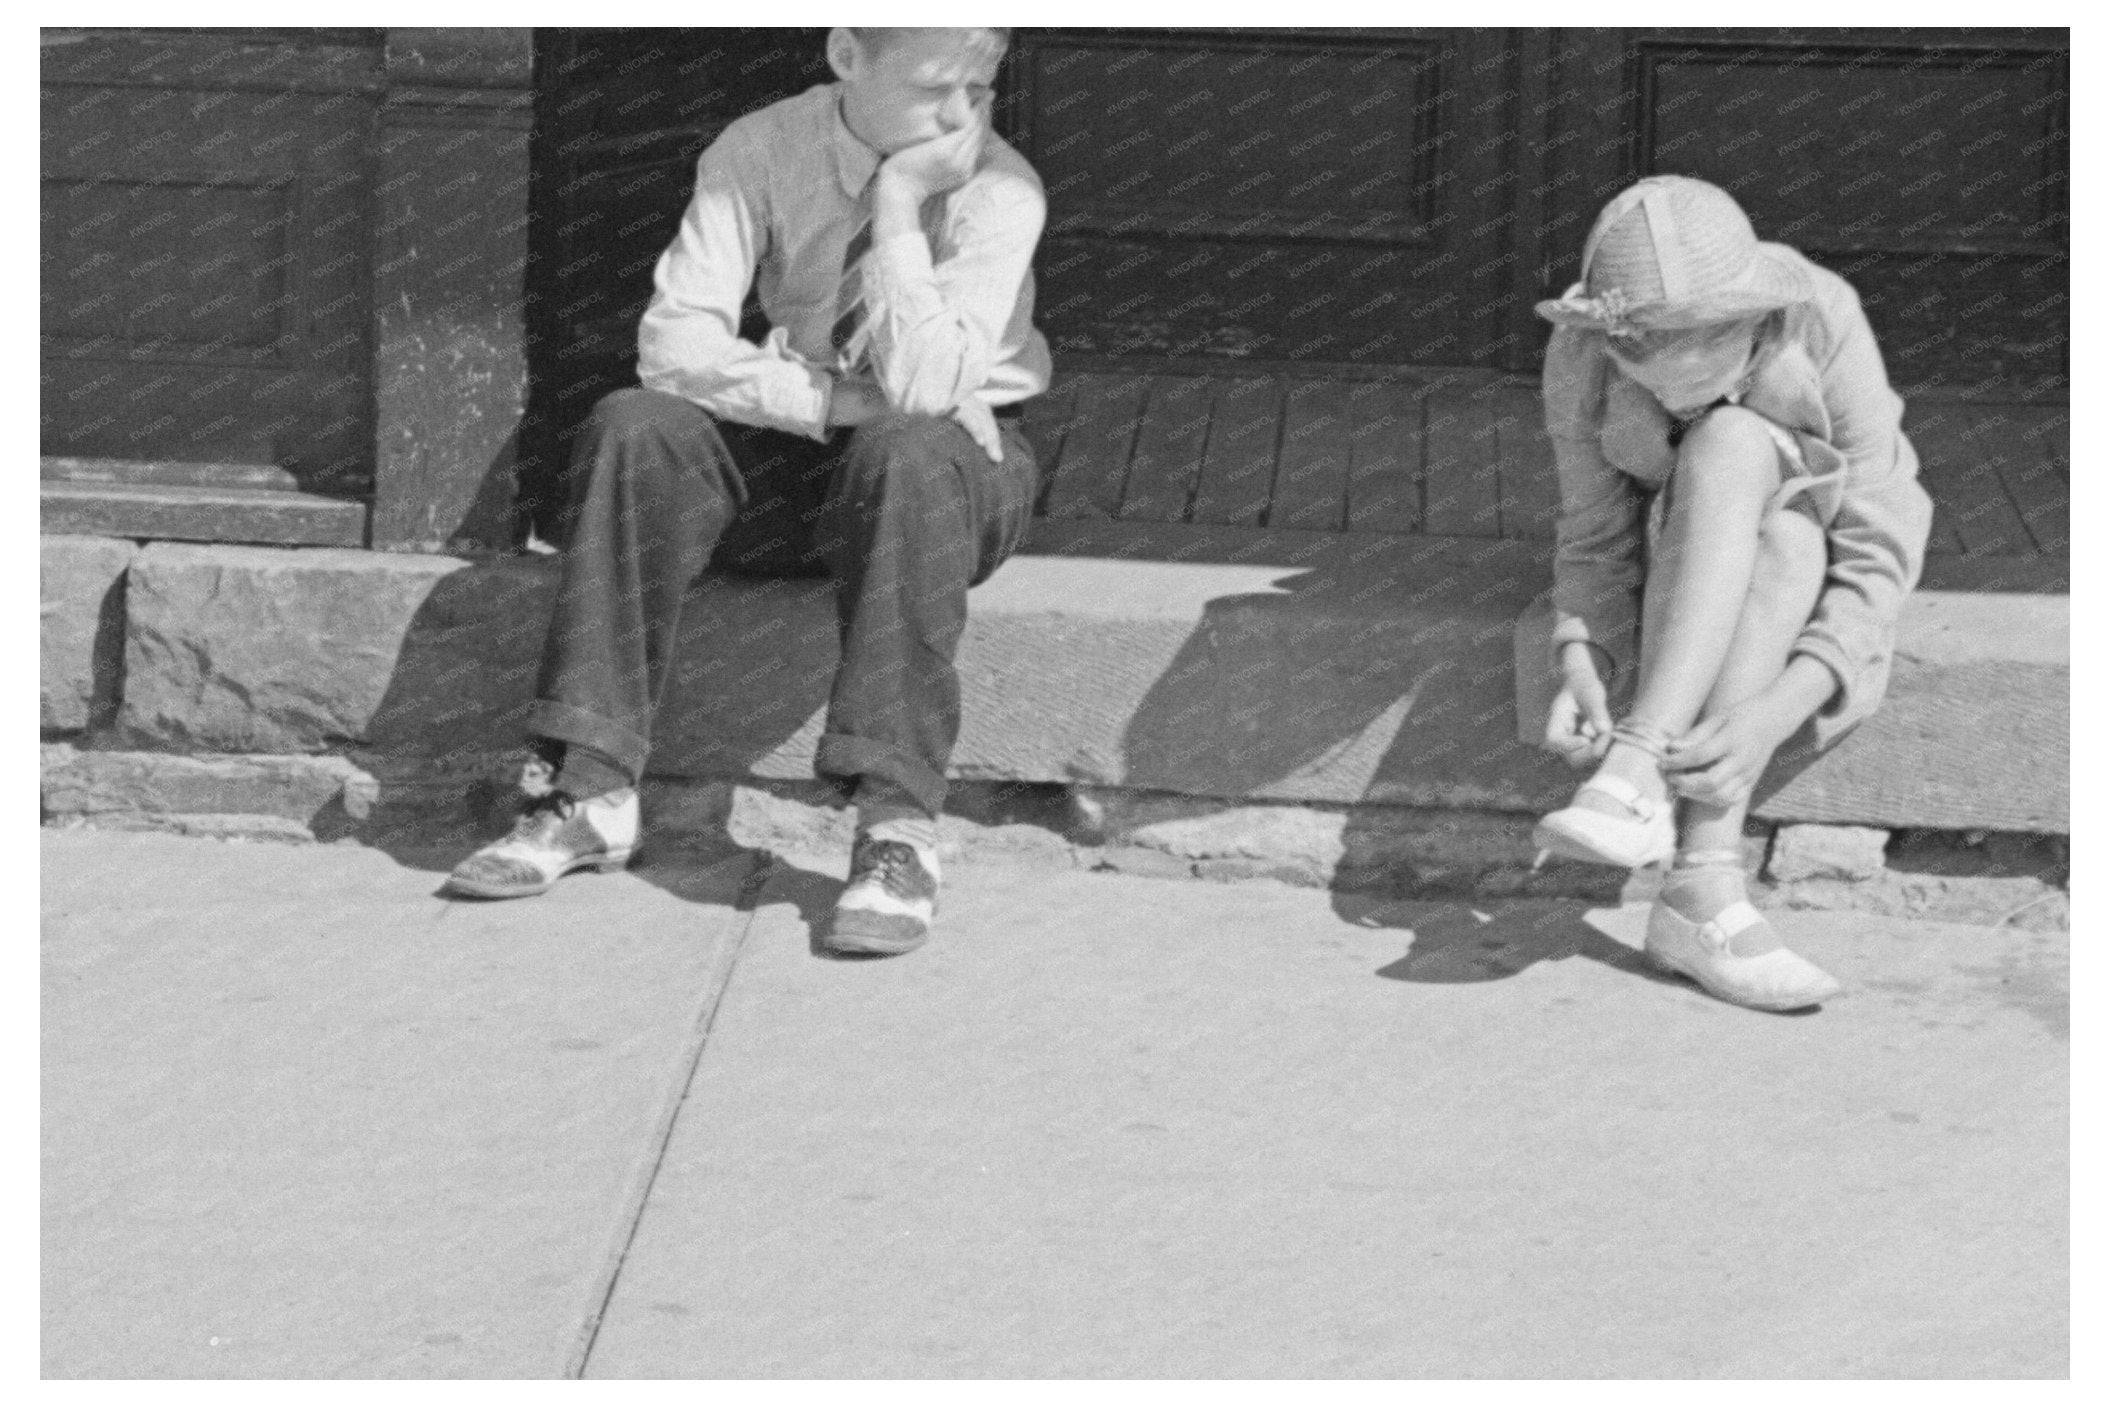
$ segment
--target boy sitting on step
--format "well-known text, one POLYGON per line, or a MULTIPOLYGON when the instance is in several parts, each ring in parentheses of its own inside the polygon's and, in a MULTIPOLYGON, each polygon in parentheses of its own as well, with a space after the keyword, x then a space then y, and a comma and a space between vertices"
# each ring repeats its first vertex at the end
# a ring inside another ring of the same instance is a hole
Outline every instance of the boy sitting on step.
POLYGON ((627 864, 639 837, 637 784, 646 766, 652 715, 666 687, 685 592, 708 559, 744 571, 829 574, 835 582, 842 651, 814 768, 846 791, 859 811, 850 875, 823 946, 852 955, 905 953, 928 936, 939 880, 935 829, 961 713, 955 662, 968 594, 1020 545, 1037 491, 1036 461, 1016 425, 1019 404, 1048 385, 1048 345, 1033 325, 1032 257, 1046 214, 1034 170, 988 126, 992 85, 1009 37, 1005 29, 835 29, 826 40, 834 81, 737 120, 700 156, 693 199, 655 271, 655 292, 640 328, 639 387, 604 397, 580 431, 572 453, 576 512, 533 709, 525 805, 512 835, 464 860, 449 880, 454 893, 494 898, 540 894, 569 871, 627 864), (771 329, 760 343, 740 338, 741 306, 752 285, 771 329))

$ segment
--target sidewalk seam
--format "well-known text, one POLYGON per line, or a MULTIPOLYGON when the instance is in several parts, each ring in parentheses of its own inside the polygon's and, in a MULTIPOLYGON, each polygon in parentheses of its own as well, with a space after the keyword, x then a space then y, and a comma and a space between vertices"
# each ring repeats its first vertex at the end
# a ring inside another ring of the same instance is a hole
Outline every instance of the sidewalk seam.
POLYGON ((588 1298, 588 1307, 561 1375, 566 1380, 582 1379, 654 1186, 681 1111, 686 1102, 720 1006, 757 915, 760 895, 777 861, 766 851, 741 883, 734 907, 746 919, 714 955, 702 988, 702 997, 686 1043, 676 1066, 678 1072, 633 1178, 608 1256, 588 1298))

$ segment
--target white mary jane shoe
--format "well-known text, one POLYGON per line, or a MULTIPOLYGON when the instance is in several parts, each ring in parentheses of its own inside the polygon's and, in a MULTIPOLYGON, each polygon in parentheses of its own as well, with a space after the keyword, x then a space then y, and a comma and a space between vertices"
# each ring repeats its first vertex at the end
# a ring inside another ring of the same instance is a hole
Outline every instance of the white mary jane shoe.
POLYGON ((1675 852, 1676 838, 1672 804, 1647 798, 1632 784, 1617 776, 1602 776, 1584 783, 1577 793, 1594 791, 1618 803, 1631 814, 1627 817, 1573 805, 1546 815, 1534 828, 1533 841, 1542 861, 1546 854, 1625 869, 1637 869, 1669 860, 1675 852))
POLYGON ((1746 900, 1734 901, 1709 920, 1694 923, 1659 899, 1649 911, 1644 952, 1661 966, 1691 979, 1711 994, 1727 1002, 1764 1011, 1788 1011, 1814 1006, 1842 992, 1842 985, 1823 970, 1783 946, 1749 957, 1736 956, 1729 948, 1731 938, 1767 920, 1746 900))

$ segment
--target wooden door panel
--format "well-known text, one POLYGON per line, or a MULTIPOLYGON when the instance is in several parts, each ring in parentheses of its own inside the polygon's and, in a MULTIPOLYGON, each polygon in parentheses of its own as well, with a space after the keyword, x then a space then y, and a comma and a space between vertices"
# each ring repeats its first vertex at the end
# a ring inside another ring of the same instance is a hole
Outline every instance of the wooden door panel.
POLYGON ((1457 364, 1486 360, 1502 326, 1510 262, 1498 256, 1510 240, 1515 37, 1459 31, 1215 31, 1210 30, 1026 31, 1013 43, 1008 131, 1046 181, 1051 215, 1038 262, 1039 318, 1058 352, 1352 362, 1457 364))
POLYGON ((73 42, 46 52, 43 78, 41 232, 42 445, 46 456, 276 466, 301 488, 335 494, 362 494, 371 483, 370 135, 378 84, 378 50, 336 45, 256 50, 278 61, 256 72, 203 62, 216 54, 255 60, 253 51, 203 36, 73 42), (141 69, 141 56, 187 59, 202 77, 194 88, 141 69))

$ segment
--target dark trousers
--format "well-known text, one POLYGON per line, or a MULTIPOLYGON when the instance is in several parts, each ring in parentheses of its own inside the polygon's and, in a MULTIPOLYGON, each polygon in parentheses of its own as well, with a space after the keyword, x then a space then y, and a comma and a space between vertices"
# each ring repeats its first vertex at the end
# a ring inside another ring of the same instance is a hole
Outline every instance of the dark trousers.
POLYGON ((824 442, 714 419, 699 407, 671 394, 633 387, 599 401, 574 444, 573 528, 528 730, 602 753, 635 778, 645 771, 652 717, 667 684, 685 592, 708 561, 721 568, 774 575, 830 575, 834 582, 842 648, 815 770, 867 803, 938 813, 946 791, 945 771, 961 720, 954 656, 965 624, 967 589, 990 575, 1020 545, 1037 491, 1038 467, 1014 420, 1002 420, 1004 461, 996 464, 951 419, 894 413, 824 442))

